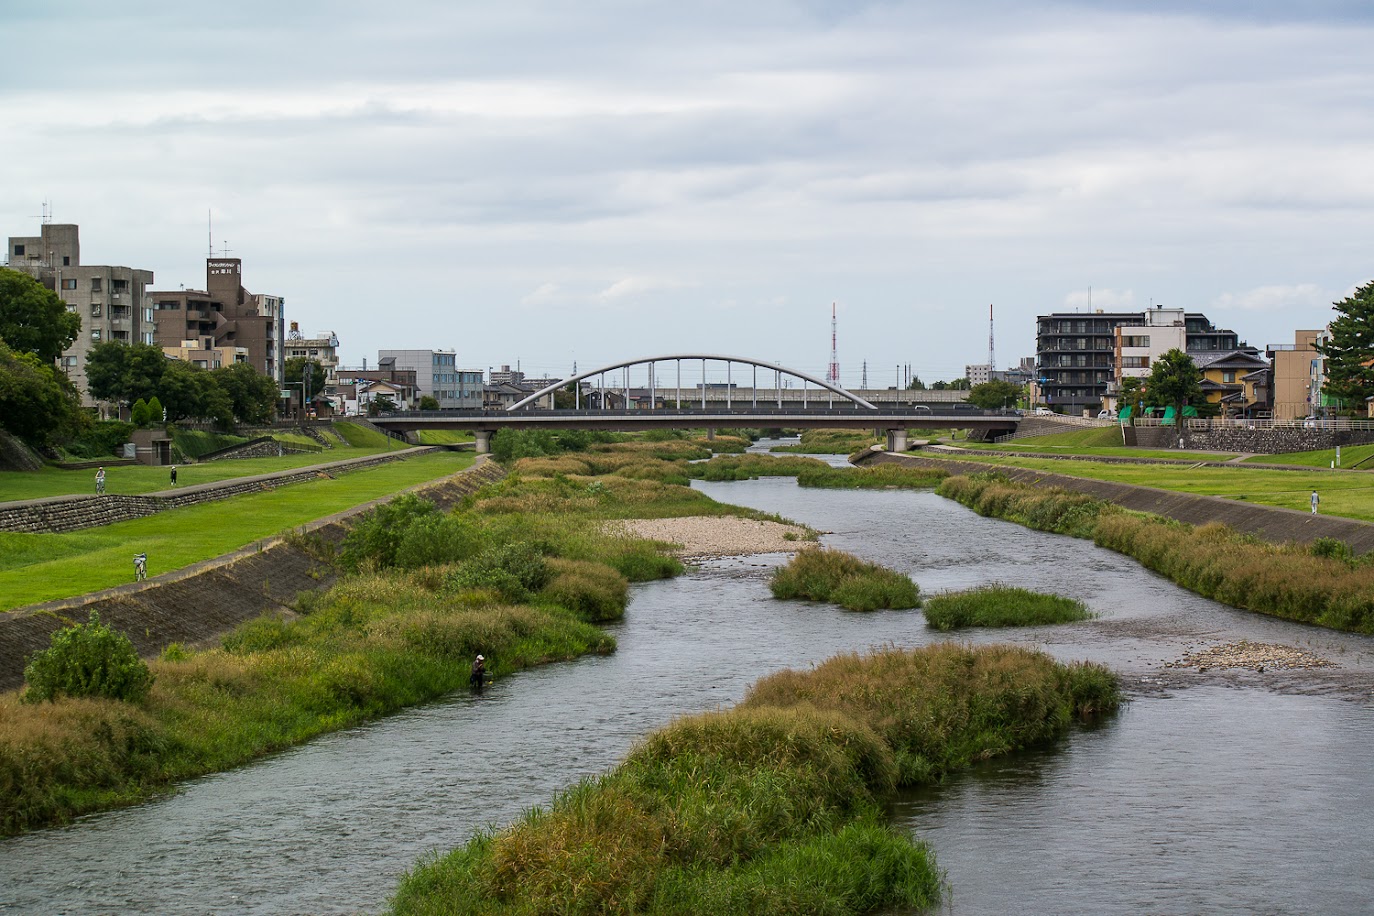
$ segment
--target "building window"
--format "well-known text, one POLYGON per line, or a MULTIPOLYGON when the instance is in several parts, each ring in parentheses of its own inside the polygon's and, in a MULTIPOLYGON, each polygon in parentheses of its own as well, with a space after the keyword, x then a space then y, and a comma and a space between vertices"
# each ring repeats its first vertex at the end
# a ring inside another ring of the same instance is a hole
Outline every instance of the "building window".
POLYGON ((156 308, 159 310, 180 310, 181 306, 181 302, 165 300, 156 303, 156 308))
POLYGON ((125 279, 112 279, 112 289, 117 292, 127 291, 128 287, 128 281, 125 279))
POLYGON ((151 346, 154 342, 154 336, 153 332, 149 331, 142 334, 142 342, 151 346))
POLYGON ((97 343, 101 341, 102 337, 102 333, 100 329, 93 329, 91 332, 91 340, 93 343, 97 343))
POLYGON ((1234 370, 1222 371, 1222 379, 1223 383, 1234 383, 1236 380, 1236 373, 1234 370))
POLYGON ((25 253, 25 245, 14 245, 14 255, 19 256, 23 256, 25 253))
POLYGON ((1148 368, 1149 364, 1149 358, 1144 356, 1128 356, 1122 358, 1122 368, 1148 368))
POLYGON ((102 280, 98 277, 91 278, 91 292, 97 293, 102 291, 102 280))
POLYGON ((70 256, 63 256, 63 266, 70 266, 70 256))
POLYGON ((90 312, 92 317, 100 317, 102 314, 102 305, 99 303, 92 303, 90 307, 90 312))
POLYGON ((144 308, 144 316, 143 320, 147 322, 151 322, 154 320, 153 309, 151 308, 144 308))
POLYGON ((75 290, 77 287, 77 279, 63 279, 61 282, 61 288, 64 290, 75 290))

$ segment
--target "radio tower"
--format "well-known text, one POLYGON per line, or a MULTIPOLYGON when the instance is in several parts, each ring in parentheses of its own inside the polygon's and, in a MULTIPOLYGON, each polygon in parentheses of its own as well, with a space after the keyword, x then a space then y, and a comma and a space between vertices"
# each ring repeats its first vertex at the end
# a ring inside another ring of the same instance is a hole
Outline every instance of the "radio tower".
POLYGON ((989 380, 992 379, 995 368, 994 341, 993 310, 993 304, 989 305, 989 349, 988 354, 989 380))
POLYGON ((832 384, 838 387, 840 386, 840 371, 837 353, 837 331, 836 308, 835 303, 832 301, 832 348, 830 362, 826 380, 832 384))

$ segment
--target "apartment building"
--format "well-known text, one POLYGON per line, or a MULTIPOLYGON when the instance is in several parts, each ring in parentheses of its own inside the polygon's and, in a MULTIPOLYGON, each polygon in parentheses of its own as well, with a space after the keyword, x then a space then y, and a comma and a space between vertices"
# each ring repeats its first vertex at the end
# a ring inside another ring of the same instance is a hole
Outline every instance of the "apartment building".
POLYGON ((56 293, 81 318, 82 328, 75 341, 59 358, 59 366, 78 388, 86 406, 96 406, 86 390, 85 357, 94 345, 107 341, 154 343, 154 322, 148 300, 147 288, 155 279, 152 271, 119 266, 81 264, 79 230, 77 224, 57 224, 44 222, 37 237, 9 237, 7 247, 8 267, 28 274, 56 293))
POLYGON ((307 338, 300 333, 298 323, 292 321, 285 341, 283 359, 306 358, 320 365, 326 376, 326 389, 331 392, 337 384, 337 372, 340 362, 338 352, 340 344, 338 336, 332 331, 319 332, 315 337, 307 338))
POLYGON ((1315 348, 1328 342, 1330 332, 1322 330, 1295 330, 1294 345, 1270 345, 1265 351, 1272 363, 1272 410, 1275 419, 1288 420, 1320 415, 1323 409, 1334 406, 1333 401, 1323 394, 1323 384, 1325 377, 1325 357, 1315 348))
POLYGON ((1154 359, 1169 349, 1180 348, 1194 357, 1238 349, 1238 338, 1234 331, 1216 328, 1204 314, 1157 307, 1148 311, 1128 312, 1056 313, 1037 317, 1036 371, 1039 391, 1047 405, 1059 412, 1075 414, 1085 411, 1095 412, 1109 403, 1109 396, 1126 373, 1148 376, 1154 359))
POLYGON ((415 372, 415 383, 418 396, 430 395, 437 400, 441 409, 481 409, 483 405, 483 374, 481 370, 457 369, 456 354, 451 350, 379 350, 378 355, 378 368, 390 371, 409 370, 415 372))
POLYGON ((152 291, 148 292, 155 329, 155 343, 166 350, 185 347, 187 341, 198 341, 201 349, 240 348, 247 353, 246 361, 257 371, 282 383, 282 368, 284 299, 279 296, 253 294, 242 286, 242 259, 212 256, 206 260, 206 288, 152 291))

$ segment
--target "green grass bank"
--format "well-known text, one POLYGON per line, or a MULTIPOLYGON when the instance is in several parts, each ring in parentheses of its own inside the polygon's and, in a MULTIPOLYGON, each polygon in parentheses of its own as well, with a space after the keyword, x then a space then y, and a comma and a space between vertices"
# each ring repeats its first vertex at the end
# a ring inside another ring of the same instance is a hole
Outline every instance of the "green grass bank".
POLYGON ((1093 497, 1064 490, 1014 483, 995 473, 949 477, 935 491, 984 515, 1013 521, 1032 528, 1091 539, 1099 545, 1123 553, 1186 588, 1232 606, 1292 620, 1351 632, 1374 633, 1374 557, 1354 557, 1344 544, 1320 540, 1309 548, 1267 543, 1216 524, 1195 527, 1156 516, 1130 512, 1093 497))
POLYGON ((941 877, 929 847, 887 827, 882 806, 897 788, 930 782, 971 763, 1058 738, 1076 721, 1114 711, 1120 699, 1113 674, 1095 665, 1063 665, 1038 652, 1003 646, 973 648, 944 644, 914 650, 838 656, 809 671, 782 671, 757 683, 735 709, 683 718, 643 740, 613 772, 578 784, 507 829, 485 833, 453 852, 429 857, 405 876, 392 903, 395 914, 479 914, 495 916, 560 913, 731 914, 852 914, 934 907, 941 900, 941 877))
POLYGON ((804 599, 834 603, 849 610, 870 611, 881 609, 908 609, 920 606, 919 588, 909 577, 876 564, 867 562, 841 551, 810 546, 799 552, 786 564, 775 571, 770 580, 770 589, 774 597, 781 599, 804 599))

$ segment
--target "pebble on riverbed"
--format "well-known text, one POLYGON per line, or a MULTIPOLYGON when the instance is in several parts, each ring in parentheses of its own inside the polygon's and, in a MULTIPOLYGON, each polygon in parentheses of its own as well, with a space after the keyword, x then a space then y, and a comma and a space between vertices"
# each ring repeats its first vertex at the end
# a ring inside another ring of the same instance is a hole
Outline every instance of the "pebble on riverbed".
POLYGON ((1178 660, 1165 664, 1164 668, 1197 668, 1200 672, 1210 669, 1244 668, 1261 672, 1267 670, 1291 670, 1338 667, 1335 663, 1307 651, 1277 644, 1254 643, 1244 640, 1239 642, 1220 645, 1196 652, 1187 653, 1178 660))

